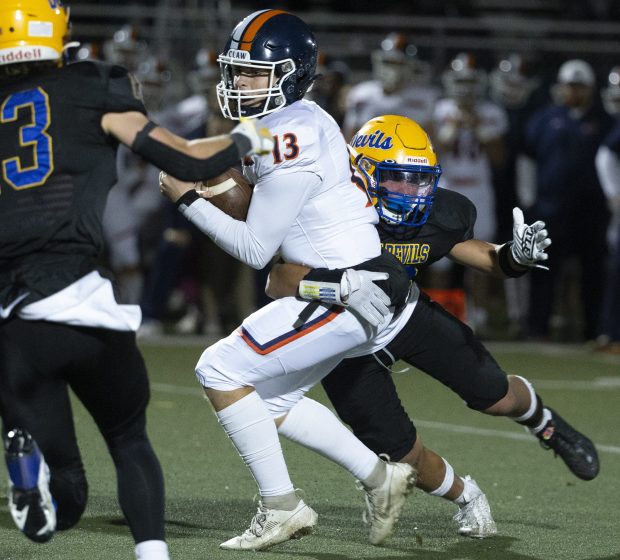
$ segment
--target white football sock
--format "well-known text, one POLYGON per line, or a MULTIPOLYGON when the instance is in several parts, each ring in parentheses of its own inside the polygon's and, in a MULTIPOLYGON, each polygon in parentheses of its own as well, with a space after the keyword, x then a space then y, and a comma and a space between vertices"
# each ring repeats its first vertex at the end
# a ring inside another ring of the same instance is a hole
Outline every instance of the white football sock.
POLYGON ((158 540, 150 540, 148 541, 144 541, 136 544, 135 549, 136 560, 169 560, 168 548, 166 542, 158 540))
POLYGON ((346 469, 357 478, 363 481, 369 478, 377 467, 382 462, 375 453, 368 448, 327 408, 314 400, 304 397, 291 409, 283 422, 278 429, 279 433, 288 439, 315 451, 346 469))
POLYGON ((518 417, 512 417, 511 419, 516 422, 523 422, 529 420, 533 416, 536 411, 538 403, 538 398, 534 389, 530 382, 525 378, 519 375, 515 375, 512 377, 518 378, 525 386, 528 390, 530 394, 530 405, 527 411, 522 415, 518 417))
POLYGON ((432 491, 428 492, 430 495, 439 496, 443 496, 449 492, 453 485, 455 477, 453 468, 442 456, 442 459, 445 465, 445 473, 443 481, 439 487, 432 491))
POLYGON ((294 488, 289 476, 281 448, 275 423, 265 404, 255 390, 235 403, 216 413, 220 423, 223 427, 255 479, 261 496, 278 496, 294 492, 294 488))

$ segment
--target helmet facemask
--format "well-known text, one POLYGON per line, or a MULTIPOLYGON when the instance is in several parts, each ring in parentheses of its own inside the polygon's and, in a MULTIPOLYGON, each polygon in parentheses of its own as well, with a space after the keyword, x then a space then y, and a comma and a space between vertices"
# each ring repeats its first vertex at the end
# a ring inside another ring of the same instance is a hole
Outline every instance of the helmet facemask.
POLYGON ((221 72, 221 80, 216 88, 219 106, 224 116, 229 119, 237 120, 241 117, 260 117, 284 107, 287 103, 283 88, 287 78, 295 73, 295 62, 291 59, 286 59, 274 62, 269 62, 249 60, 240 60, 231 56, 220 55, 218 59, 221 72), (259 89, 243 90, 238 89, 235 83, 235 78, 245 70, 251 73, 264 72, 268 79, 268 87, 259 89))
POLYGON ((375 162, 367 158, 361 157, 356 164, 366 181, 368 193, 375 202, 375 206, 381 219, 389 225, 413 227, 420 227, 427 221, 441 174, 441 169, 439 165, 432 166, 394 163, 389 161, 375 162))

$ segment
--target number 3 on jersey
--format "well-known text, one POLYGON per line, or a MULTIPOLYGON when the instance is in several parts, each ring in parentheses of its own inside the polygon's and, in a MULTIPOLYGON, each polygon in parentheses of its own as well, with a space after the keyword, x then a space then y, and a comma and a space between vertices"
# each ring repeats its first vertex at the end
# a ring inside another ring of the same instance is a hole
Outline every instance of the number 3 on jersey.
POLYGON ((20 190, 43 185, 54 169, 52 146, 52 138, 46 132, 51 122, 48 94, 40 88, 36 88, 12 94, 5 99, 0 109, 0 123, 8 123, 16 120, 20 109, 30 109, 31 122, 19 128, 19 146, 28 147, 32 149, 32 165, 23 164, 19 156, 15 156, 2 160, 2 171, 4 178, 13 188, 20 190))
POLYGON ((286 133, 282 135, 282 141, 280 141, 279 135, 274 135, 274 148, 273 150, 274 164, 278 164, 285 160, 294 160, 299 154, 300 149, 297 143, 297 136, 293 133, 286 133))

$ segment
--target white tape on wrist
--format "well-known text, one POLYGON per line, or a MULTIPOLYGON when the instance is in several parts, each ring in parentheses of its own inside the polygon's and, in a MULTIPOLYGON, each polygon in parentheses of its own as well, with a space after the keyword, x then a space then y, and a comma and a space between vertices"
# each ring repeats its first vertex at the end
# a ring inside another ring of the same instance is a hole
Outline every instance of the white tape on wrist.
POLYGON ((340 283, 322 282, 302 280, 299 284, 299 294, 302 299, 313 301, 316 300, 326 303, 332 303, 340 305, 345 305, 341 298, 340 283))

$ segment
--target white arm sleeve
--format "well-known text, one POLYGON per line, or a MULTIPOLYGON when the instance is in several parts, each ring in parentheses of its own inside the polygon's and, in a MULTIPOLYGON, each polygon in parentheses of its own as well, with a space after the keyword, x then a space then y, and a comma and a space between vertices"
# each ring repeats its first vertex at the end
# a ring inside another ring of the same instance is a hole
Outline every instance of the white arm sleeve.
POLYGON ((606 146, 602 145, 597 152, 595 162, 598 175, 602 188, 606 196, 610 200, 620 196, 620 159, 617 154, 606 146))
POLYGON ((183 210, 184 216, 215 242, 219 247, 241 261, 256 269, 264 268, 276 253, 313 189, 317 188, 322 180, 315 174, 310 172, 298 172, 296 173, 279 175, 260 181, 254 189, 246 221, 235 220, 205 200, 197 200, 183 210))

